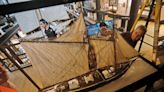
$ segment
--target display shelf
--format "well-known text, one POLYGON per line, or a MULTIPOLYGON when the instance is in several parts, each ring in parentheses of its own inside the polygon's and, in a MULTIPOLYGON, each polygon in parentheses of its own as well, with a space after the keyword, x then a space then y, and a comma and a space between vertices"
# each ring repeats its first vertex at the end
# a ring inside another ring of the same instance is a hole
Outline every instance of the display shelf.
MULTIPOLYGON (((12 48, 17 56, 23 61, 21 62, 16 61, 17 63, 22 69, 28 67, 32 66, 32 64, 30 62, 28 57, 25 52, 22 52, 20 46, 21 46, 19 40, 15 39, 16 40, 16 43, 12 42, 12 40, 15 40, 13 39, 11 40, 11 39, 17 32, 19 28, 19 26, 16 22, 15 24, 12 24, 14 25, 10 27, 5 30, 6 32, 0 39, 0 43, 1 47, 8 45, 8 47, 12 47, 12 48)), ((16 71, 14 70, 18 70, 18 68, 5 56, 4 55, 2 59, 1 57, 1 63, 11 72, 16 71)))
MULTIPOLYGON (((2 58, 1 63, 11 72, 18 70, 18 68, 7 58, 3 59, 2 58)), ((26 68, 32 66, 31 62, 29 60, 27 57, 27 56, 22 57, 24 58, 19 58, 22 60, 23 64, 20 64, 17 62, 20 66, 22 68, 26 68)), ((25 53, 24 55, 26 55, 25 53)), ((23 55, 23 54, 22 53, 22 55, 23 55)))
MULTIPOLYGON (((29 60, 28 55, 27 57, 26 53, 21 53, 16 55, 21 59, 23 63, 21 64, 17 62, 20 66, 22 68, 26 68, 32 66, 31 62, 29 60)), ((7 58, 6 57, 2 59, 1 58, 1 63, 11 72, 18 70, 16 66, 7 58)))
MULTIPOLYGON (((27 53, 23 53, 21 54, 17 54, 17 56, 27 55, 25 54, 27 53)), ((5 60, 9 58, 4 58, 1 60, 5 60)))
MULTIPOLYGON (((23 69, 29 67, 31 67, 33 65, 29 62, 25 62, 27 63, 20 64, 20 67, 23 69)), ((15 66, 13 65, 15 64, 11 65, 9 68, 9 71, 12 72, 17 70, 19 69, 15 66)))
POLYGON ((19 28, 19 25, 18 24, 14 24, 13 26, 7 29, 5 34, 0 38, 0 45, 4 45, 14 34, 16 34, 19 28))

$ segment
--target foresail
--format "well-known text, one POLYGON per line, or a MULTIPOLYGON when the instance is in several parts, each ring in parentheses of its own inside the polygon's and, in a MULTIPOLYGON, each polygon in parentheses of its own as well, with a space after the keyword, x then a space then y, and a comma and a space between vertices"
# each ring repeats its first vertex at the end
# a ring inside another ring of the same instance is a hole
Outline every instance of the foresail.
POLYGON ((116 49, 114 50, 114 42, 110 40, 107 40, 103 39, 105 40, 99 39, 95 40, 95 39, 90 40, 90 43, 93 47, 95 51, 97 63, 97 67, 99 68, 109 65, 114 65, 115 60, 114 57, 114 52, 116 53, 116 63, 118 64, 126 62, 131 58, 136 56, 138 55, 137 51, 128 44, 122 37, 119 33, 116 33, 117 37, 116 35, 116 49))
POLYGON ((83 42, 84 32, 85 34, 86 29, 83 17, 83 14, 81 13, 78 19, 72 24, 67 32, 62 35, 61 36, 61 37, 55 39, 55 41, 63 41, 68 42, 66 41, 73 42, 83 42))
POLYGON ((89 71, 88 67, 87 48, 86 44, 79 44, 73 43, 69 44, 65 43, 47 43, 29 42, 22 42, 22 45, 23 47, 26 51, 29 56, 33 66, 34 67, 38 70, 38 74, 40 74, 41 80, 43 84, 43 87, 45 87, 61 82, 80 75, 85 73, 89 71))
MULTIPOLYGON (((122 52, 122 57, 123 55, 126 59, 127 60, 136 56, 138 56, 138 52, 124 40, 124 38, 119 34, 121 33, 116 33, 117 36, 116 41, 116 47, 117 45, 120 52, 121 54, 122 52)), ((125 62, 123 60, 119 60, 121 62, 125 62)))

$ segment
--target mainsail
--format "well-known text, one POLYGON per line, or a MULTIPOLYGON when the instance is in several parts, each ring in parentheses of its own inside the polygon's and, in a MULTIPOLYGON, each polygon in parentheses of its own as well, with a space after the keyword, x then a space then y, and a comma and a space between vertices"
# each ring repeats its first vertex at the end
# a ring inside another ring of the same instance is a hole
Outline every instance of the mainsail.
POLYGON ((42 83, 43 83, 43 87, 46 87, 56 83, 64 81, 74 77, 85 73, 89 70, 87 64, 88 66, 87 53, 86 46, 85 44, 81 44, 71 43, 72 44, 67 43, 63 44, 64 43, 35 43, 23 42, 22 45, 25 49, 29 56, 32 63, 33 67, 36 67, 41 77, 42 83))
POLYGON ((92 39, 88 39, 90 43, 86 42, 84 44, 83 40, 84 34, 86 30, 85 24, 83 19, 83 15, 81 14, 79 18, 70 26, 70 30, 64 34, 60 37, 50 41, 41 41, 43 40, 35 41, 23 41, 22 44, 23 47, 29 56, 32 63, 33 67, 36 67, 40 75, 43 85, 43 87, 47 87, 51 85, 59 83, 81 75, 90 71, 89 67, 88 66, 88 56, 89 46, 93 47, 96 58, 97 68, 100 68, 111 65, 114 65, 114 51, 116 51, 117 60, 117 64, 128 62, 128 58, 129 59, 138 55, 137 51, 136 51, 123 39, 119 33, 116 33, 116 50, 114 50, 113 45, 113 41, 98 39, 96 40, 92 39), (61 41, 61 43, 56 43, 56 41, 61 41), (71 43, 64 43, 66 42, 73 42, 71 43), (72 43, 74 42, 81 42, 79 43, 72 43))

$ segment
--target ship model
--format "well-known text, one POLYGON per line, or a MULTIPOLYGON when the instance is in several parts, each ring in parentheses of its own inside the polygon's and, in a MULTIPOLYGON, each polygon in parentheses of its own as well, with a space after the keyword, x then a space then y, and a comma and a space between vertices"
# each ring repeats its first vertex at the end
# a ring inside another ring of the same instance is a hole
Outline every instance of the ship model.
POLYGON ((27 53, 32 63, 33 67, 35 67, 37 71, 41 78, 43 87, 48 87, 50 84, 52 89, 55 92, 80 91, 88 89, 101 84, 104 83, 113 81, 123 75, 129 68, 138 55, 137 51, 133 48, 125 41, 117 30, 113 27, 113 34, 109 36, 105 37, 88 36, 88 32, 83 18, 83 14, 80 14, 80 15, 72 24, 68 26, 69 30, 62 34, 60 37, 52 39, 43 39, 45 38, 37 39, 23 39, 21 43, 21 44, 27 53), (41 68, 38 67, 43 67, 41 68))

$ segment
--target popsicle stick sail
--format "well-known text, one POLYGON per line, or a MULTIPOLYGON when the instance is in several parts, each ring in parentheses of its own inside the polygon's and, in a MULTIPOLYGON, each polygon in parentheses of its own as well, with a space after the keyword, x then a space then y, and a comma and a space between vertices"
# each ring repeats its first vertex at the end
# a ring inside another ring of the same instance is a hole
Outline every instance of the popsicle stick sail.
POLYGON ((88 66, 86 46, 82 44, 67 44, 49 43, 31 43, 25 42, 21 44, 25 49, 28 54, 29 55, 32 62, 33 67, 37 67, 38 70, 41 75, 41 78, 43 82, 43 86, 45 87, 53 84, 56 83, 67 80, 76 76, 78 76, 89 71, 88 66), (39 64, 38 62, 39 60, 39 64))
MULTIPOLYGON (((43 88, 54 84, 60 84, 60 82, 63 86, 62 82, 66 84, 65 89, 62 90, 70 89, 69 89, 68 84, 73 89, 72 85, 79 84, 75 86, 81 88, 82 86, 86 87, 90 85, 91 84, 98 82, 102 80, 101 76, 97 76, 100 74, 98 70, 93 71, 93 69, 91 72, 89 65, 90 60, 95 60, 90 62, 94 63, 95 61, 96 68, 99 69, 103 68, 107 66, 113 66, 114 64, 114 51, 116 51, 117 60, 117 64, 128 63, 130 59, 138 55, 137 51, 130 46, 121 36, 119 33, 116 33, 116 50, 114 50, 113 45, 113 41, 87 39, 90 40, 86 43, 83 43, 83 41, 84 34, 86 30, 85 23, 84 25, 83 15, 81 14, 77 20, 70 26, 70 30, 64 34, 60 37, 53 40, 50 41, 52 42, 39 40, 40 41, 24 41, 21 43, 23 47, 29 56, 32 63, 33 67, 36 67, 40 75, 43 84, 43 88), (95 78, 96 79, 88 83, 88 80, 83 81, 88 76, 95 78), (57 43, 54 41, 75 42, 82 42, 82 43, 57 43), (74 79, 72 78, 79 79, 79 83, 72 84, 74 83, 71 82, 76 81, 78 80, 71 80, 69 79, 74 79), (93 55, 93 58, 91 59, 88 58, 90 54, 89 51, 92 51, 91 55, 93 55), (92 50, 90 50, 89 46, 92 46, 92 50), (87 83, 84 82, 87 81, 87 83)), ((62 89, 61 85, 59 86, 55 86, 55 88, 62 89)), ((110 75, 107 71, 103 71, 104 74, 110 75)), ((112 69, 109 71, 113 71, 112 69)))

